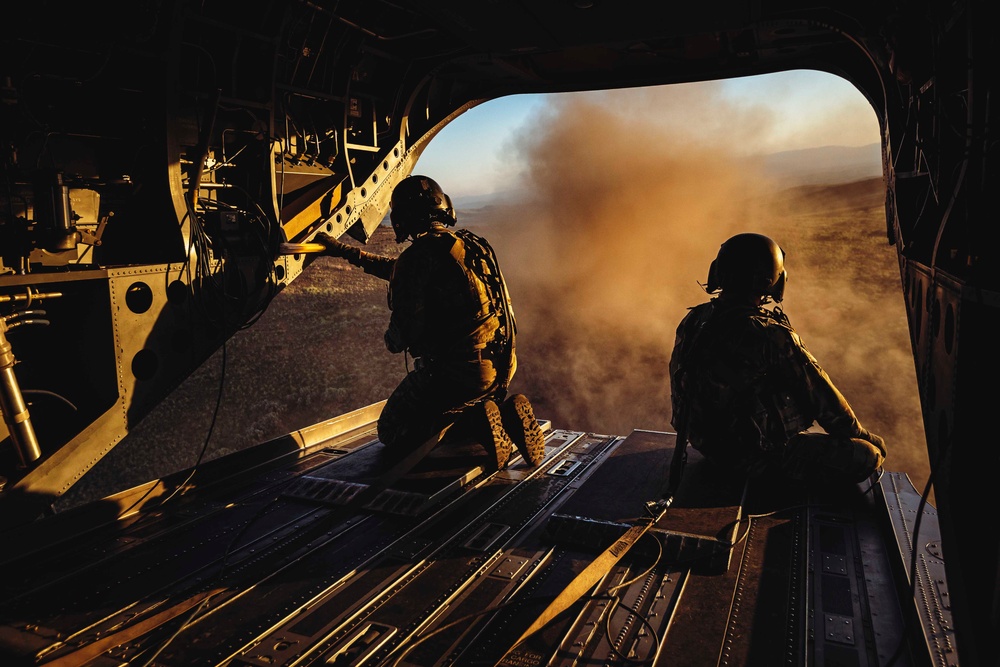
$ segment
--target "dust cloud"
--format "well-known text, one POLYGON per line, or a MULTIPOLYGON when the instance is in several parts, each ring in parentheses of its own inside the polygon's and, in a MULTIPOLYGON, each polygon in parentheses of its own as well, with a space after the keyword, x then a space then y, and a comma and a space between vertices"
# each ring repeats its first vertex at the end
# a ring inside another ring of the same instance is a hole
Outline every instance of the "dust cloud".
POLYGON ((721 243, 734 233, 753 231, 770 235, 785 248, 790 276, 784 307, 796 329, 852 405, 864 425, 886 438, 891 453, 886 468, 906 471, 919 489, 927 478, 926 450, 894 249, 887 244, 880 180, 822 188, 791 188, 768 180, 753 152, 773 128, 761 110, 728 107, 708 89, 678 87, 558 97, 510 149, 525 166, 519 188, 501 204, 463 213, 459 226, 483 227, 498 252, 512 293, 518 325, 518 372, 511 390, 529 394, 540 417, 551 419, 556 427, 620 434, 639 429, 670 430, 668 363, 675 330, 686 309, 708 299, 701 286, 721 243))

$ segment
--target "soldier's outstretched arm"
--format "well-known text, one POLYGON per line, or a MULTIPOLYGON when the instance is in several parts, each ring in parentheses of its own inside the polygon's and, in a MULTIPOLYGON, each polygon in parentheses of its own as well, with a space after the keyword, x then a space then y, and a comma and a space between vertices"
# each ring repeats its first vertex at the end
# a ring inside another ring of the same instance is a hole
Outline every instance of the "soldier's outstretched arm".
POLYGON ((395 263, 395 258, 386 257, 364 251, 359 248, 347 244, 324 232, 319 232, 313 240, 325 246, 326 250, 323 254, 328 256, 344 258, 350 263, 361 268, 368 273, 384 280, 389 280, 395 263))

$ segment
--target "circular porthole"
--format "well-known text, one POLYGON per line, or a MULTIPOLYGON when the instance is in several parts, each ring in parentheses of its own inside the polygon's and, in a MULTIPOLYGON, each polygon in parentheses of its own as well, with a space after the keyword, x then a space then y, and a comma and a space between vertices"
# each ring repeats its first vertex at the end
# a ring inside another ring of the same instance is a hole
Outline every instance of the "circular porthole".
POLYGON ((179 280, 174 280, 167 286, 166 293, 168 302, 174 304, 181 304, 186 301, 188 294, 188 289, 186 284, 179 280))
POLYGON ((156 353, 151 350, 143 349, 138 352, 133 358, 131 365, 132 372, 136 379, 141 380, 148 380, 155 376, 158 369, 159 361, 156 353))
POLYGON ((125 302, 130 311, 134 313, 140 314, 148 311, 152 304, 153 297, 151 288, 143 282, 136 282, 129 286, 125 295, 125 302))

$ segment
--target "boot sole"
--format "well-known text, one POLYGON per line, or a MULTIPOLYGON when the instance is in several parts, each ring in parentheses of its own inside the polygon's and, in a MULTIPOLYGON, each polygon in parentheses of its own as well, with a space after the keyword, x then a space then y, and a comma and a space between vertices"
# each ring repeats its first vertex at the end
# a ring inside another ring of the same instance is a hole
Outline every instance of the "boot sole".
POLYGON ((492 463, 496 466, 491 472, 506 468, 513 446, 511 439, 505 430, 500 409, 494 401, 488 400, 483 405, 485 412, 488 430, 484 437, 483 446, 490 457, 492 463))
POLYGON ((523 459, 532 467, 539 465, 545 459, 545 439, 534 413, 528 398, 521 394, 516 394, 506 400, 500 410, 503 420, 503 426, 513 441, 523 459))

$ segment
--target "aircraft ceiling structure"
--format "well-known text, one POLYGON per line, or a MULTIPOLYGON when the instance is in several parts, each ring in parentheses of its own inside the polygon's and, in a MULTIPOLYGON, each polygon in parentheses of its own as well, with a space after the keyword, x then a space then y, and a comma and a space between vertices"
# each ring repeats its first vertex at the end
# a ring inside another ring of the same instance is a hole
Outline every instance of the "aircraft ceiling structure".
POLYGON ((5 163, 0 232, 0 367, 6 428, 0 518, 6 529, 34 521, 116 445, 144 415, 301 273, 309 257, 279 254, 282 241, 307 241, 319 230, 366 240, 386 214, 391 187, 409 173, 426 144, 450 119, 482 101, 514 93, 571 91, 696 81, 807 68, 843 75, 870 101, 882 127, 888 241, 897 248, 959 640, 960 655, 968 665, 985 659, 997 622, 998 518, 992 511, 997 451, 985 442, 997 396, 998 246, 995 203, 993 38, 984 2, 927 1, 817 3, 790 0, 683 4, 633 0, 458 1, 318 0, 101 3, 100 7, 41 0, 3 9, 8 28, 2 40, 0 108, 5 163), (23 397, 33 391, 63 400, 34 400, 29 413, 23 397))

